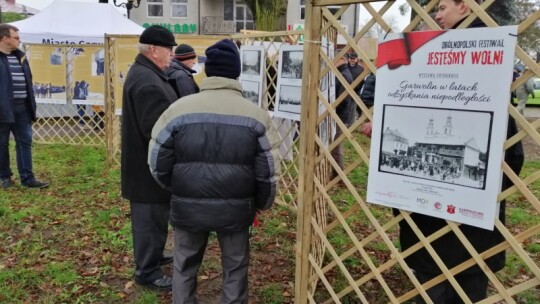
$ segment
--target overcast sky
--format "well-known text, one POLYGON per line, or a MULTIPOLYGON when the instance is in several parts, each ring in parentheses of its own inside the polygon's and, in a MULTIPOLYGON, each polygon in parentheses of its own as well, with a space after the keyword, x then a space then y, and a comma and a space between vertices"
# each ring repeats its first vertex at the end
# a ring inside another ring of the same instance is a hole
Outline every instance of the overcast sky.
MULTIPOLYGON (((407 25, 410 18, 410 13, 405 17, 400 15, 398 7, 402 4, 406 2, 406 0, 397 0, 396 2, 388 12, 383 16, 394 16, 398 23, 398 28, 401 30, 407 25)), ((39 10, 42 10, 55 0, 16 0, 17 3, 24 4, 39 10)), ((361 6, 360 13, 360 23, 366 23, 372 16, 361 6)), ((377 10, 387 2, 375 2, 371 5, 377 10)), ((72 0, 70 1, 91 2, 98 2, 98 0, 72 0)), ((117 0, 118 3, 127 2, 124 0, 117 0)), ((125 9, 119 8, 121 12, 125 13, 125 9)), ((110 5, 112 5, 113 0, 109 0, 110 5)))
MULTIPOLYGON (((45 8, 50 4, 56 0, 16 0, 16 3, 22 4, 39 10, 43 10, 45 8)), ((71 0, 69 1, 98 3, 100 1, 96 0, 71 0)), ((125 13, 125 9, 123 8, 117 8, 123 13, 125 13)), ((122 3, 128 1, 122 0, 118 0, 117 3, 122 3)), ((109 4, 112 5, 113 1, 109 0, 109 4)))
POLYGON ((490 125, 491 117, 488 113, 482 112, 449 110, 432 108, 409 107, 387 106, 384 113, 385 127, 389 127, 397 130, 409 140, 409 145, 413 145, 417 141, 424 141, 427 127, 431 117, 434 121, 434 131, 444 134, 444 127, 448 116, 452 116, 452 125, 454 138, 465 142, 471 138, 475 139, 477 146, 482 152, 486 152, 487 148, 487 141, 490 136, 490 125), (413 121, 417 123, 409 123, 413 121))

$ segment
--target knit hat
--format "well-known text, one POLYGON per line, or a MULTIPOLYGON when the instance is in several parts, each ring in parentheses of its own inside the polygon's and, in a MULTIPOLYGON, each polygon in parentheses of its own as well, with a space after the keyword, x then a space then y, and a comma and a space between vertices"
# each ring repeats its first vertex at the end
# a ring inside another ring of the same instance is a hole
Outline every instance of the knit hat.
POLYGON ((159 46, 168 47, 176 46, 177 44, 175 41, 174 35, 166 28, 158 25, 152 25, 144 30, 140 36, 139 43, 159 46))
POLYGON ((240 57, 238 48, 232 40, 228 39, 224 39, 207 48, 206 53, 205 72, 208 77, 214 76, 230 78, 231 79, 236 79, 240 76, 241 68, 240 57))
POLYGON ((358 58, 358 55, 354 52, 350 52, 352 53, 348 53, 348 58, 358 58))
POLYGON ((175 58, 181 61, 192 59, 196 58, 195 50, 190 46, 186 44, 181 44, 176 47, 175 52, 175 58))

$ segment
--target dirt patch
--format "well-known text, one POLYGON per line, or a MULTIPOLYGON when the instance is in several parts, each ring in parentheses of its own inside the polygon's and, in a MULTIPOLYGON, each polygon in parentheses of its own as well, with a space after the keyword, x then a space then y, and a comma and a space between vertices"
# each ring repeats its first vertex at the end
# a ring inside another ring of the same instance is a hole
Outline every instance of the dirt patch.
POLYGON ((528 160, 540 160, 540 145, 539 145, 529 136, 525 137, 522 142, 524 147, 525 155, 525 159, 528 160))

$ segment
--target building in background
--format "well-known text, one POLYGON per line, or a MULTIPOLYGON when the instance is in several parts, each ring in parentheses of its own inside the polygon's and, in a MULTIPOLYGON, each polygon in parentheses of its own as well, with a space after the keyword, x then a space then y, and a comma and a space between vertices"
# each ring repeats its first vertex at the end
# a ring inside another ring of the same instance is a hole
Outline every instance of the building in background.
POLYGON ((17 4, 15 0, 0 0, 0 8, 2 13, 9 13, 7 12, 22 14, 29 16, 37 14, 40 11, 22 4, 17 4))
MULTIPOLYGON (((188 34, 213 35, 238 33, 243 29, 251 30, 255 29, 252 13, 243 0, 147 0, 142 2, 139 8, 131 10, 131 20, 145 27, 155 24, 159 24, 168 28, 175 34, 188 34)), ((305 0, 289 0, 287 6, 287 29, 291 30, 303 26, 305 18, 305 0)), ((353 34, 358 26, 358 12, 357 5, 351 5, 339 20, 349 34, 353 34)), ((331 11, 336 12, 340 6, 330 7, 331 11)))
MULTIPOLYGON (((289 0, 287 8, 287 30, 291 30, 304 29, 306 0, 289 0)), ((358 4, 353 4, 342 14, 338 20, 342 25, 345 30, 349 35, 354 36, 359 25, 359 15, 358 4)), ((334 14, 342 7, 340 6, 328 6, 327 8, 334 14)), ((343 45, 347 43, 342 37, 338 37, 338 45, 343 45)))

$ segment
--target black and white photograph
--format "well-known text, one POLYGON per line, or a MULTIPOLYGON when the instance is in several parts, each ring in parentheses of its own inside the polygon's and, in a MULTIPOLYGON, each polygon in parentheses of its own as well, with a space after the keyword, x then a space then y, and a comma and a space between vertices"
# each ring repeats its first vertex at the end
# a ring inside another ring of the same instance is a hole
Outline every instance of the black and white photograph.
POLYGON ((243 80, 240 80, 241 83, 243 91, 243 97, 249 100, 256 105, 259 105, 259 98, 260 94, 259 89, 259 82, 243 80))
POLYGON ((282 45, 279 50, 279 58, 277 79, 276 98, 277 105, 274 110, 274 116, 277 117, 299 121, 301 108, 300 106, 302 86, 301 71, 302 67, 303 47, 302 45, 282 45))
POLYGON ((244 74, 253 75, 257 75, 257 76, 261 74, 261 51, 257 50, 242 50, 242 68, 241 73, 244 74))
POLYGON ((383 119, 379 163, 379 171, 383 172, 479 189, 485 189, 493 112, 404 106, 386 105, 383 108, 383 119))
POLYGON ((282 65, 281 74, 280 78, 287 78, 302 79, 302 69, 303 51, 295 51, 289 50, 287 51, 283 51, 281 65, 282 65))
POLYGON ((278 111, 291 113, 300 114, 301 87, 285 85, 281 85, 279 89, 278 111))
POLYGON ((331 135, 331 131, 330 127, 331 123, 331 119, 328 115, 326 118, 321 121, 318 127, 318 135, 321 141, 325 147, 328 147, 330 143, 330 138, 334 138, 331 135))

